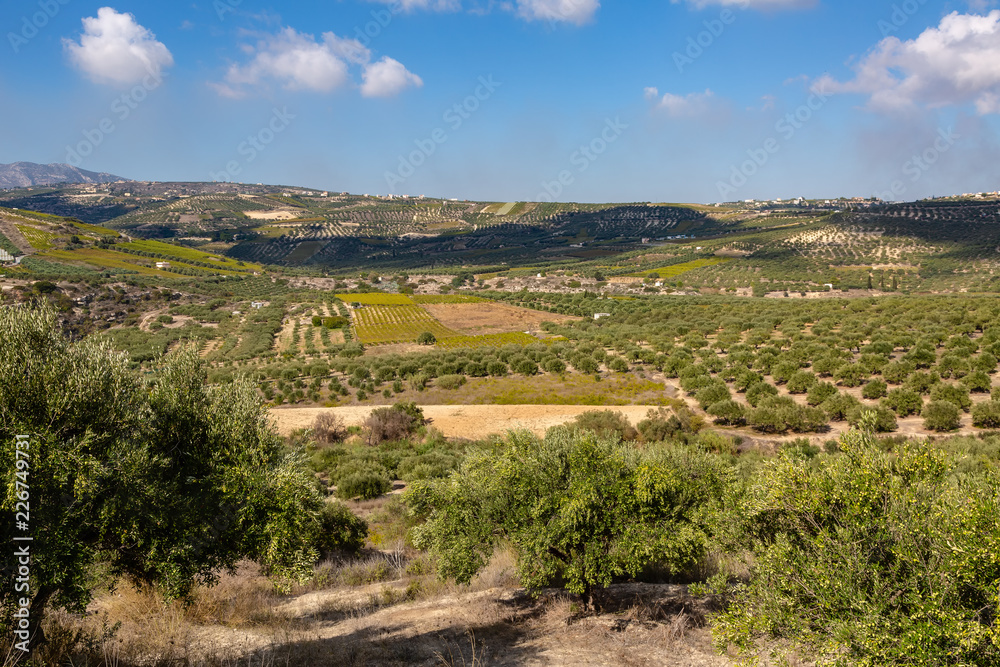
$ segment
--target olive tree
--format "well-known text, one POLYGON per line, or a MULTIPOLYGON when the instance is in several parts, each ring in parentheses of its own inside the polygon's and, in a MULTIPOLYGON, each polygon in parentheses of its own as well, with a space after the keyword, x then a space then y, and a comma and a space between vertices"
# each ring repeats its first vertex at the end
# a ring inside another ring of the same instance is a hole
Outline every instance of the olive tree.
MULTIPOLYGON (((299 459, 285 454, 250 381, 244 377, 222 386, 207 386, 205 370, 196 352, 188 349, 168 357, 147 380, 130 370, 129 358, 92 337, 74 344, 62 336, 53 310, 0 307, 0 452, 4 482, 2 535, 9 546, 15 537, 31 537, 28 590, 2 589, 0 620, 8 631, 23 607, 31 621, 26 633, 33 647, 44 641, 41 623, 49 605, 81 613, 91 599, 90 569, 101 561, 113 575, 158 585, 171 598, 185 598, 197 582, 212 584, 221 570, 234 568, 241 558, 253 558, 278 577, 296 577, 309 571, 317 556, 322 501, 299 459), (18 435, 26 437, 27 464, 17 463, 18 435), (20 524, 14 522, 21 501, 31 505, 20 524)), ((3 559, 8 574, 18 565, 9 548, 3 559)))
POLYGON ((487 563, 499 541, 507 541, 516 552, 521 583, 532 590, 560 581, 568 591, 581 594, 586 605, 592 604, 594 590, 608 586, 616 576, 638 574, 647 564, 656 563, 675 573, 695 563, 705 550, 706 534, 697 519, 698 509, 723 492, 723 475, 716 459, 707 454, 677 448, 651 449, 641 453, 622 444, 617 437, 602 437, 590 431, 556 427, 541 441, 526 431, 512 432, 493 450, 472 451, 459 469, 447 479, 416 482, 404 497, 413 513, 426 521, 414 531, 414 544, 436 555, 440 575, 466 584, 487 563))

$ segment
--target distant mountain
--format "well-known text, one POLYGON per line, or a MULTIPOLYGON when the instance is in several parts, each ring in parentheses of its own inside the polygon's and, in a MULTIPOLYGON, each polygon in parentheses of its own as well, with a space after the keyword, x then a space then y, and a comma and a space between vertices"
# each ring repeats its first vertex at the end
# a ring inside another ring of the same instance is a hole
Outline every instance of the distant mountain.
POLYGON ((28 162, 16 162, 11 164, 0 164, 0 188, 13 188, 62 183, 103 183, 130 180, 112 174, 94 172, 77 168, 67 164, 39 164, 28 162))

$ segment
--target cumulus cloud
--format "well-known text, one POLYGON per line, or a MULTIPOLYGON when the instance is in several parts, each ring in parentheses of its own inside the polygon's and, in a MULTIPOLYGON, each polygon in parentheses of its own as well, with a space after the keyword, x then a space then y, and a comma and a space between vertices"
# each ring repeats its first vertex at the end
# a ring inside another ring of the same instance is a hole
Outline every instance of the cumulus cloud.
POLYGON ((684 96, 667 93, 661 96, 657 88, 648 86, 644 91, 645 98, 654 103, 654 108, 676 118, 683 117, 697 117, 702 116, 714 109, 716 100, 715 96, 710 89, 702 93, 692 93, 684 96))
POLYGON ((905 41, 892 36, 883 40, 853 67, 855 75, 852 80, 840 82, 827 75, 817 80, 813 86, 824 88, 832 93, 857 93, 869 95, 869 108, 883 112, 907 111, 922 105, 932 108, 973 104, 979 114, 1000 114, 1000 10, 995 10, 986 15, 952 13, 943 18, 939 26, 930 28, 914 39, 905 41))
POLYGON ((114 84, 133 84, 151 74, 158 75, 164 69, 173 65, 173 56, 164 44, 156 40, 155 35, 146 28, 138 24, 134 16, 128 13, 120 13, 109 7, 103 7, 98 10, 97 16, 82 18, 83 32, 78 41, 64 39, 63 43, 71 62, 95 82, 114 84))
POLYGON ((539 20, 564 22, 581 25, 591 22, 600 6, 600 0, 517 0, 517 12, 519 16, 528 20, 539 20))
POLYGON ((378 61, 365 66, 363 72, 363 82, 361 86, 361 94, 366 97, 388 97, 393 96, 409 86, 420 87, 424 84, 420 77, 408 71, 400 62, 388 57, 383 57, 378 61))
MULTIPOLYGON (((600 6, 600 0, 505 0, 497 5, 502 8, 515 11, 518 16, 529 21, 541 20, 539 21, 562 22, 581 25, 591 22, 600 6)), ((427 10, 444 11, 457 11, 463 8, 461 0, 369 0, 378 3, 391 5, 399 11, 427 10)), ((483 8, 474 7, 469 11, 482 12, 483 8)))
MULTIPOLYGON (((683 0, 689 4, 699 9, 714 5, 719 6, 736 7, 742 9, 755 9, 767 11, 810 8, 817 5, 818 0, 683 0)), ((682 0, 670 0, 675 4, 681 2, 682 0)))
POLYGON ((223 96, 242 97, 249 89, 276 84, 288 90, 300 90, 325 93, 353 84, 349 66, 355 65, 362 68, 362 95, 383 97, 393 95, 410 86, 420 87, 423 81, 394 59, 384 57, 376 63, 371 62, 372 52, 355 39, 341 38, 331 32, 323 33, 318 42, 313 35, 301 33, 289 27, 276 34, 264 37, 254 46, 247 46, 244 50, 251 57, 248 63, 231 65, 226 74, 224 82, 213 85, 223 96))

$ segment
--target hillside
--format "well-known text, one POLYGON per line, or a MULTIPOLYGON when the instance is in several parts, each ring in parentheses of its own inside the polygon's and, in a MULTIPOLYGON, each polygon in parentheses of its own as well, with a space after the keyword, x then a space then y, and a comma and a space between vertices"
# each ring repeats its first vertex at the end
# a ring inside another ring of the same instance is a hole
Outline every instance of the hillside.
MULTIPOLYGON (((475 274, 488 287, 513 284, 543 291, 593 288, 579 283, 583 277, 610 283, 606 288, 616 293, 685 291, 801 297, 834 290, 934 292, 963 290, 994 291, 999 285, 997 235, 1000 212, 996 198, 983 196, 892 204, 859 200, 756 202, 709 206, 686 204, 595 204, 461 201, 356 195, 285 186, 202 183, 131 182, 10 191, 0 198, 6 207, 34 210, 100 225, 134 239, 161 241, 241 262, 301 275, 349 274, 361 269, 389 273, 475 274), (523 283, 541 274, 569 280, 523 283)), ((49 260, 70 259, 50 252, 49 260)))
POLYGON ((40 164, 28 162, 16 162, 9 164, 0 164, 0 188, 21 188, 35 186, 44 186, 63 183, 103 183, 124 181, 129 180, 109 173, 84 170, 68 164, 40 164))

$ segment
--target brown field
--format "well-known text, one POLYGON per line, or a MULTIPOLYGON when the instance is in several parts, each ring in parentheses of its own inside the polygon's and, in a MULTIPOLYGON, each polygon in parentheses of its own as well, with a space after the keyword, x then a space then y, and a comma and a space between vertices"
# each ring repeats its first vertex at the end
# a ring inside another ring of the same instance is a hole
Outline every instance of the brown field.
POLYGON ((549 321, 559 323, 581 319, 579 318, 516 307, 498 303, 467 303, 465 304, 425 304, 421 306, 446 327, 467 335, 474 335, 520 331, 537 330, 543 322, 549 321))
MULTIPOLYGON (((586 410, 607 409, 623 413, 634 424, 643 419, 648 411, 656 408, 649 406, 619 406, 607 408, 591 406, 567 405, 427 405, 422 407, 431 426, 439 430, 446 436, 479 439, 514 428, 525 428, 541 436, 547 428, 571 421, 586 410)), ((318 413, 331 412, 342 417, 347 425, 360 425, 376 406, 345 406, 332 408, 273 408, 270 412, 277 425, 279 433, 286 435, 299 428, 311 428, 318 413)))

